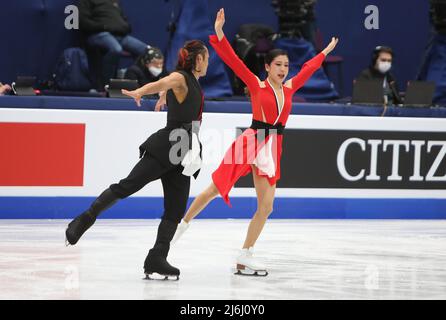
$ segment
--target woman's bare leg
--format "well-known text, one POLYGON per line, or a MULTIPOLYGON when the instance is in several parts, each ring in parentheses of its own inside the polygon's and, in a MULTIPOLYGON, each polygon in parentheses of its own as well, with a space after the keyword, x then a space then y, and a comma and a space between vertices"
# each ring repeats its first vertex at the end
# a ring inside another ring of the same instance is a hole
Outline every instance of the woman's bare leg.
POLYGON ((217 197, 219 194, 219 192, 217 188, 213 182, 212 182, 210 186, 204 190, 201 194, 197 196, 189 208, 184 217, 183 220, 188 223, 195 217, 208 205, 210 201, 217 197))
POLYGON ((273 210, 273 205, 275 193, 276 185, 271 186, 268 181, 268 180, 257 175, 256 168, 255 166, 252 166, 252 170, 254 185, 256 189, 257 199, 257 210, 251 220, 243 247, 243 249, 253 247, 257 240, 264 226, 266 221, 273 210))

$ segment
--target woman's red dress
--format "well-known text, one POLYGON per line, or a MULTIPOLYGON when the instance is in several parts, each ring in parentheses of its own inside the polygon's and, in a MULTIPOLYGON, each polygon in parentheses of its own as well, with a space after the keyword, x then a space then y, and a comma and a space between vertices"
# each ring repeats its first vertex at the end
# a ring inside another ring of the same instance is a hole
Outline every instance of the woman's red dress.
MULTIPOLYGON (((271 128, 284 127, 291 111, 293 94, 304 84, 321 65, 326 56, 320 53, 305 63, 299 73, 291 79, 291 86, 283 85, 283 106, 279 105, 279 101, 268 80, 261 82, 244 64, 238 57, 225 37, 219 41, 216 35, 210 35, 210 43, 221 58, 247 86, 250 94, 254 122, 271 128)), ((213 181, 226 203, 230 206, 228 194, 239 178, 251 172, 251 165, 255 165, 258 174, 268 179, 270 185, 274 185, 280 178, 280 162, 282 151, 282 134, 271 131, 264 139, 258 137, 263 135, 258 129, 248 128, 233 143, 226 153, 222 162, 212 176, 213 181)))

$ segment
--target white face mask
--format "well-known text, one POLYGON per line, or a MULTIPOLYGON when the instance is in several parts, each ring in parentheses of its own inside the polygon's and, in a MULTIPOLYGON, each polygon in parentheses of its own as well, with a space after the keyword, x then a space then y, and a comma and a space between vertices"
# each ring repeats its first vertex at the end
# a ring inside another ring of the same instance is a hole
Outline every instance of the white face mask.
POLYGON ((162 70, 162 68, 159 68, 151 66, 150 68, 149 66, 149 70, 152 74, 152 75, 156 77, 161 74, 162 70))
POLYGON ((385 61, 387 62, 378 61, 378 70, 382 73, 384 74, 385 73, 389 71, 391 67, 391 62, 385 61))

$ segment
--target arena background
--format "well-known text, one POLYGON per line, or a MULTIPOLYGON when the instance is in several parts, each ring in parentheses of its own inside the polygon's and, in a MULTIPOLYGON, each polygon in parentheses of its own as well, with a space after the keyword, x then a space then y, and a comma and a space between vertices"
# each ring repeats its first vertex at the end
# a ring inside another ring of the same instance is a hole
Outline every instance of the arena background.
MULTIPOLYGON (((429 1, 409 0, 404 2, 404 10, 401 6, 401 1, 391 1, 379 0, 371 2, 364 0, 338 0, 335 5, 330 0, 319 0, 315 8, 317 24, 327 42, 331 36, 338 36, 343 43, 336 50, 336 54, 344 57, 345 62, 343 66, 345 95, 351 95, 352 79, 370 63, 370 52, 378 45, 391 45, 395 52, 394 72, 403 90, 407 81, 415 78, 422 60, 424 50, 430 38, 429 9, 429 1), (379 30, 365 30, 364 25, 365 14, 364 9, 369 3, 379 7, 379 30)), ((9 2, 0 12, 0 37, 6 45, 0 53, 0 80, 7 83, 14 81, 17 74, 35 74, 40 79, 49 79, 64 48, 80 45, 78 32, 62 28, 66 16, 63 11, 67 5, 76 4, 74 0, 44 0, 34 1, 21 0, 9 2)), ((178 15, 180 1, 150 0, 151 1, 128 0, 121 1, 125 12, 133 28, 133 35, 146 42, 166 50, 169 37, 167 26, 171 18, 171 14, 178 15)), ((277 29, 277 19, 270 0, 255 0, 233 1, 214 0, 208 2, 209 16, 197 16, 196 19, 208 19, 210 27, 218 9, 224 7, 228 18, 225 27, 225 35, 232 41, 240 25, 248 23, 262 23, 277 29)))
MULTIPOLYGON (((123 177, 137 160, 139 144, 149 135, 164 124, 165 114, 130 112, 128 104, 111 99, 85 100, 78 98, 16 98, 3 97, 0 110, 2 161, 2 175, 0 179, 0 218, 70 218, 83 211, 99 192, 116 180, 123 177), (40 142, 54 136, 53 130, 70 140, 60 139, 49 144, 40 142), (61 110, 78 108, 94 110, 61 110)), ((413 149, 400 158, 404 179, 400 182, 374 183, 362 182, 346 184, 336 169, 336 152, 344 138, 359 137, 384 140, 389 139, 422 140, 426 142, 422 159, 423 176, 441 151, 438 145, 429 154, 425 149, 429 141, 445 141, 446 120, 426 118, 434 116, 434 111, 427 115, 415 112, 408 119, 403 111, 400 118, 358 117, 381 114, 364 109, 324 107, 325 112, 314 112, 310 103, 306 108, 308 116, 292 115, 288 124, 287 145, 284 156, 283 179, 278 186, 274 218, 446 218, 445 180, 422 184, 410 182, 413 149), (357 117, 331 117, 326 115, 335 113, 357 117), (313 154, 310 150, 322 150, 313 154)), ((379 21, 380 29, 371 31, 363 27, 367 1, 336 1, 320 0, 315 7, 317 25, 327 41, 333 34, 342 40, 335 53, 344 57, 343 74, 345 94, 351 95, 352 79, 370 63, 370 52, 377 44, 391 45, 396 53, 394 72, 404 90, 407 81, 415 78, 430 36, 429 1, 405 1, 403 11, 399 1, 376 1, 372 3, 380 9, 379 21)), ((0 11, 0 21, 5 27, 0 28, 0 38, 7 44, 0 53, 0 80, 11 83, 17 75, 35 74, 40 81, 48 80, 63 49, 79 45, 79 32, 61 27, 65 20, 64 8, 74 2, 70 0, 12 1, 0 11)), ((133 28, 133 35, 166 51, 169 39, 167 24, 180 14, 179 1, 152 0, 148 1, 127 0, 121 2, 133 28)), ((211 27, 217 9, 224 6, 228 17, 225 32, 231 41, 242 23, 262 23, 277 28, 277 19, 270 1, 247 0, 243 1, 208 1, 208 15, 196 15, 211 27)), ((161 183, 155 182, 106 212, 103 218, 158 218, 162 212, 163 201, 161 183)), ((220 198, 215 201, 199 217, 204 218, 249 218, 256 206, 255 194, 248 179, 241 180, 231 194, 233 207, 228 209, 220 198)), ((234 130, 234 126, 245 127, 251 122, 249 114, 219 113, 223 111, 234 112, 240 105, 235 102, 220 102, 206 103, 214 109, 206 109, 203 129, 214 128, 234 130)), ((198 180, 192 182, 191 199, 210 183, 210 175, 217 163, 205 165, 198 180)), ((361 163, 347 163, 356 173, 368 162, 367 153, 358 154, 361 163)), ((390 170, 392 153, 382 152, 385 163, 378 163, 390 170)), ((438 176, 445 176, 446 159, 440 157, 438 176)), ((248 102, 244 102, 244 112, 249 112, 248 102)))
MULTIPOLYGON (((294 218, 429 219, 446 217, 446 195, 444 191, 446 180, 446 120, 432 118, 368 117, 291 115, 287 125, 281 181, 278 185, 272 218, 294 218), (399 141, 410 145, 407 153, 403 147, 399 147, 397 175, 401 175, 401 181, 388 180, 393 172, 394 151, 391 145, 384 152, 383 145, 388 140, 399 141), (370 139, 381 141, 376 150, 377 174, 381 177, 379 181, 367 181, 366 176, 370 174, 371 148, 368 143, 370 139), (348 145, 339 165, 338 158, 342 144, 350 138, 363 139, 365 147, 363 151, 357 142, 348 145), (364 169, 364 178, 351 182, 340 174, 343 162, 348 175, 356 176, 364 169), (413 141, 421 141, 420 154, 416 156, 413 141), (417 167, 421 181, 411 181, 410 177, 416 172, 417 167)), ((1 109, 3 123, 0 127, 0 148, 9 152, 2 161, 2 175, 0 179, 0 218, 69 218, 81 211, 107 186, 127 175, 130 167, 137 162, 139 154, 138 147, 149 133, 164 127, 165 113, 128 111, 1 109)), ((248 114, 228 114, 211 112, 205 114, 200 134, 204 145, 204 165, 197 180, 191 183, 191 197, 195 196, 210 184, 211 176, 236 134, 235 127, 246 127, 252 117, 248 114)), ((103 214, 102 218, 158 218, 163 212, 162 184, 156 180, 131 197, 120 202, 103 214)), ((239 182, 230 194, 233 207, 229 209, 220 197, 212 202, 199 217, 204 218, 249 218, 256 207, 256 198, 249 177, 239 182)))

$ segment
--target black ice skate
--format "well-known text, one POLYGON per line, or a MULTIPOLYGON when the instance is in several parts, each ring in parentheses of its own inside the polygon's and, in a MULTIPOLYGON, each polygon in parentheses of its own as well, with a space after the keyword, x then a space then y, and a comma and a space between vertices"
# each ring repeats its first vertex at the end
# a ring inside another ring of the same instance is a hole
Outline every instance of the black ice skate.
POLYGON ((144 266, 145 280, 172 280, 179 281, 180 270, 170 265, 164 257, 160 256, 148 256, 145 261, 144 266))
POLYGON ((69 223, 68 227, 65 232, 66 238, 66 245, 75 245, 79 240, 84 233, 93 225, 96 220, 97 219, 87 211, 82 214, 76 217, 73 221, 69 223))
POLYGON ((68 226, 66 230, 66 245, 75 245, 86 231, 94 224, 99 214, 117 202, 119 198, 108 188, 104 191, 101 194, 91 205, 89 209, 80 215, 75 218, 68 226))

